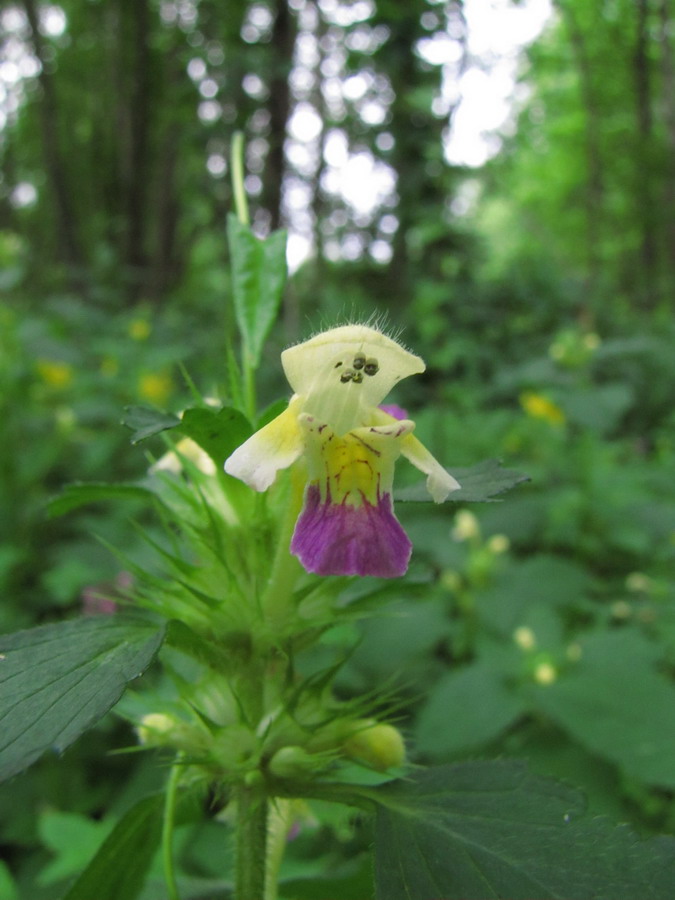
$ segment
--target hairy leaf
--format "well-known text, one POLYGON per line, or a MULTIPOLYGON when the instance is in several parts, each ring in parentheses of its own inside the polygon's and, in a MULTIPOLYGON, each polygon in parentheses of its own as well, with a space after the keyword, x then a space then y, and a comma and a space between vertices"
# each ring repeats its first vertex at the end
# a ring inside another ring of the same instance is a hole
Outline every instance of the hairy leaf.
POLYGON ((515 761, 479 761, 427 770, 371 791, 378 799, 375 853, 376 900, 534 900, 670 900, 675 872, 675 839, 669 837, 642 842, 627 826, 614 826, 605 819, 586 816, 581 793, 561 783, 530 774, 523 764, 515 761))
POLYGON ((8 778, 26 768, 48 749, 61 752, 102 717, 119 699, 127 683, 142 674, 154 657, 163 639, 164 628, 146 621, 118 616, 83 618, 37 628, 0 637, 0 779, 8 778))

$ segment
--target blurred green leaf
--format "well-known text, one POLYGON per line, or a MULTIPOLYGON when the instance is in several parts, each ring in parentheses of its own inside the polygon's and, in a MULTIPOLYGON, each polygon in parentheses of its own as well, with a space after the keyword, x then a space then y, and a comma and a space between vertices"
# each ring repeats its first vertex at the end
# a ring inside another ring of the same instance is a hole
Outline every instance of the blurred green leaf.
MULTIPOLYGON (((456 468, 447 470, 460 483, 460 489, 453 492, 448 496, 448 502, 486 502, 495 496, 505 492, 520 484, 529 480, 529 476, 519 472, 503 468, 499 460, 491 459, 467 468, 456 468)), ((396 501, 421 502, 430 502, 430 497, 424 481, 415 485, 396 491, 395 496, 396 501)))
POLYGON ((161 432, 175 427, 180 424, 180 420, 176 415, 164 413, 158 410, 139 406, 125 407, 122 424, 134 432, 131 438, 131 444, 137 444, 161 432))
POLYGON ((435 684, 420 711, 415 733, 416 745, 420 752, 436 756, 446 756, 478 747, 494 739, 514 722, 525 710, 525 705, 519 697, 508 689, 501 674, 488 665, 476 663, 456 671, 449 672, 435 684))
POLYGON ((61 752, 102 717, 119 699, 127 683, 141 675, 153 659, 163 640, 164 628, 148 622, 119 616, 74 619, 0 637, 0 722, 3 730, 0 739, 0 779, 8 778, 28 767, 48 749, 61 752))
POLYGON ((250 436, 252 429, 246 417, 236 409, 226 407, 219 410, 213 410, 205 408, 192 408, 185 411, 178 425, 179 431, 196 442, 211 458, 220 472, 227 457, 250 436))
POLYGON ((128 811, 105 841, 96 855, 62 900, 134 900, 142 889, 150 866, 160 841, 164 803, 164 794, 158 794, 143 799, 128 811))
POLYGON ((42 886, 55 883, 78 873, 98 849, 111 831, 113 824, 110 820, 97 821, 79 813, 70 813, 49 809, 43 812, 38 822, 39 835, 44 844, 55 854, 55 858, 39 873, 38 881, 42 886))
POLYGON ((154 495, 149 489, 137 484, 80 483, 76 482, 65 486, 61 494, 50 501, 48 505, 48 513, 50 517, 56 517, 65 514, 78 507, 103 500, 131 498, 146 500, 154 495))
POLYGON ((375 868, 376 900, 479 900, 502 897, 511 900, 567 900, 582 898, 601 900, 670 900, 675 874, 675 838, 657 838, 641 843, 627 826, 615 827, 605 819, 585 816, 583 795, 566 785, 528 773, 523 763, 512 761, 479 761, 425 770, 371 792, 378 802, 376 825, 375 868))
POLYGON ((531 688, 536 704, 584 746, 597 754, 618 764, 628 774, 650 784, 673 788, 675 783, 675 684, 657 670, 659 648, 633 629, 593 634, 579 640, 581 658, 550 685, 531 688))
POLYGON ((235 313, 246 356, 254 369, 259 364, 263 345, 277 317, 287 273, 286 254, 286 232, 281 230, 273 232, 264 240, 258 239, 247 225, 241 223, 233 213, 228 218, 228 241, 230 249, 235 313))

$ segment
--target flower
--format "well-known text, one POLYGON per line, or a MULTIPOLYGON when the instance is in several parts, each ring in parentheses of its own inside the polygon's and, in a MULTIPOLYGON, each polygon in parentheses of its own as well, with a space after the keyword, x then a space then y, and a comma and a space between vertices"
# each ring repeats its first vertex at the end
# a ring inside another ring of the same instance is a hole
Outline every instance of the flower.
POLYGON ((308 472, 303 506, 289 548, 309 572, 323 575, 350 574, 396 577, 406 572, 412 547, 393 511, 392 495, 394 463, 401 454, 427 475, 427 490, 437 504, 460 486, 413 435, 414 425, 397 406, 388 412, 378 407, 395 384, 407 376, 424 372, 425 362, 376 329, 363 325, 349 325, 331 329, 284 351, 281 356, 284 371, 294 393, 286 410, 237 448, 225 463, 225 471, 262 492, 274 482, 278 471, 303 458, 308 472))
POLYGON ((519 399, 522 406, 527 415, 533 418, 543 420, 554 426, 559 426, 565 424, 565 413, 551 400, 542 394, 531 391, 527 391, 522 393, 519 399))

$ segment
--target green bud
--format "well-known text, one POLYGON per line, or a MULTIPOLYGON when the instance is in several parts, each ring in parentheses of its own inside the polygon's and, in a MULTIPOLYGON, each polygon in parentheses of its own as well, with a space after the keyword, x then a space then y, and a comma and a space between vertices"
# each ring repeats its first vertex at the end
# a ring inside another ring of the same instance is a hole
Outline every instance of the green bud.
POLYGON ((343 746, 344 754, 350 758, 363 763, 379 771, 384 771, 388 769, 402 765, 405 761, 405 746, 402 735, 394 726, 384 723, 378 723, 372 719, 357 721, 353 723, 354 730, 343 746))
POLYGON ((317 760, 302 747, 290 745, 280 748, 271 758, 268 765, 269 773, 280 778, 291 778, 305 775, 317 768, 316 764, 317 760))

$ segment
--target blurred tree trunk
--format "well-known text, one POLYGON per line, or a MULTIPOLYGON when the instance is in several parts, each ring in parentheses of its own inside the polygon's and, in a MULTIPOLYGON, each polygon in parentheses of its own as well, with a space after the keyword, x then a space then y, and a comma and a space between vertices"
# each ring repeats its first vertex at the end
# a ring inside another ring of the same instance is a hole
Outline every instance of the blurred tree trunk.
MULTIPOLYGON (((148 278, 146 194, 149 177, 148 134, 152 117, 150 106, 151 89, 150 82, 149 24, 149 0, 123 0, 123 15, 129 19, 130 37, 130 54, 128 78, 128 121, 127 146, 123 148, 126 228, 125 246, 121 248, 123 263, 128 281, 127 296, 130 303, 136 302, 142 294, 148 278)), ((123 38, 125 31, 122 27, 119 34, 123 38)), ((120 59, 124 61, 124 55, 120 52, 120 59)))
POLYGON ((659 7, 659 41, 661 48, 661 66, 662 84, 661 101, 664 112, 665 136, 665 182, 663 194, 663 220, 665 224, 665 253, 669 278, 666 282, 667 289, 675 284, 675 51, 672 28, 675 20, 671 0, 661 0, 659 7))
POLYGON ((42 148, 46 173, 53 198, 57 225, 57 235, 61 256, 69 269, 69 277, 72 286, 78 290, 83 290, 82 276, 84 265, 84 258, 78 235, 77 217, 73 202, 69 175, 62 150, 60 120, 60 110, 55 87, 40 31, 38 9, 34 0, 23 0, 23 5, 30 28, 33 52, 40 65, 38 80, 42 91, 39 112, 42 135, 42 148))
POLYGON ((585 145, 587 168, 587 182, 585 196, 587 235, 587 260, 588 264, 587 291, 592 295, 600 273, 601 263, 600 247, 604 197, 604 189, 603 168, 600 143, 600 118, 599 107, 594 88, 592 67, 585 34, 577 18, 573 4, 557 0, 556 4, 562 15, 569 35, 574 58, 577 66, 582 102, 585 113, 585 145))
POLYGON ((283 184, 286 169, 284 151, 291 101, 289 77, 292 66, 297 30, 295 17, 290 11, 287 0, 275 0, 272 7, 274 18, 270 48, 272 54, 269 87, 269 102, 268 106, 270 117, 269 148, 265 177, 266 183, 266 193, 265 202, 271 212, 271 229, 279 228, 282 222, 283 184))
POLYGON ((644 306, 653 306, 658 262, 656 231, 656 214, 652 186, 654 167, 652 148, 653 123, 651 77, 649 54, 648 13, 648 0, 637 0, 636 38, 633 65, 638 145, 637 172, 637 213, 641 228, 641 250, 642 276, 639 290, 644 306))

